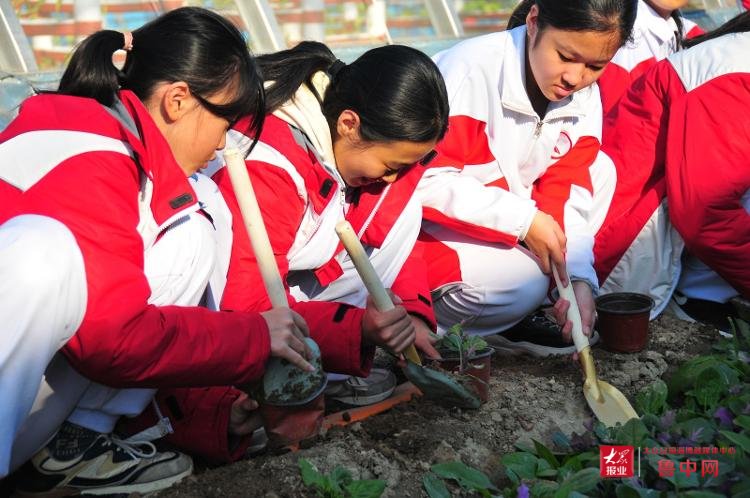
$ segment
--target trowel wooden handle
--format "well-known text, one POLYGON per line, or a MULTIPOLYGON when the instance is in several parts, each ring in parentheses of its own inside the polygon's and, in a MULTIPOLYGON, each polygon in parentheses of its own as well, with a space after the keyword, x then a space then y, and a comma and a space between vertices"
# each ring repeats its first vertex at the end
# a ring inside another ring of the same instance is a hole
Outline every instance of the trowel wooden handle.
POLYGON ((237 149, 226 149, 223 154, 231 181, 240 209, 245 227, 249 236, 250 240, 268 296, 274 308, 288 307, 288 302, 285 290, 262 217, 255 193, 247 171, 244 159, 237 149))
POLYGON ((551 264, 554 277, 560 297, 571 303, 567 313, 567 317, 572 323, 572 337, 575 345, 578 352, 582 351, 585 347, 589 347, 589 342, 587 338, 583 333, 582 326, 582 322, 580 312, 572 285, 569 278, 567 278, 568 284, 567 288, 563 286, 556 266, 551 264))
MULTIPOLYGON (((395 307, 390 297, 370 261, 358 237, 348 221, 344 220, 336 225, 335 230, 369 293, 373 299, 376 307, 379 311, 389 311, 395 307)), ((420 359, 412 343, 404 352, 405 356, 411 361, 417 364, 422 364, 420 359)))

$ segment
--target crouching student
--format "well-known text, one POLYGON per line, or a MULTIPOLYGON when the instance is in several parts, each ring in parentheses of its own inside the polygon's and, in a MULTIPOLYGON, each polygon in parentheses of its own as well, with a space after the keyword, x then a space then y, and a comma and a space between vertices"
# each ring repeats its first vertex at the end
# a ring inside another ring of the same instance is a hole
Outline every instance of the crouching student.
POLYGON ((569 336, 572 324, 564 319, 567 302, 558 299, 553 312, 562 329, 543 312, 534 313, 545 301, 550 285, 550 264, 569 273, 582 316, 584 333, 590 336, 594 320, 594 295, 598 287, 593 265, 593 236, 604 215, 615 181, 612 168, 600 168, 593 162, 599 149, 602 112, 596 81, 614 54, 629 39, 636 13, 636 0, 594 0, 566 1, 534 0, 522 2, 512 17, 521 23, 509 30, 464 41, 435 57, 448 87, 451 115, 448 135, 438 146, 438 154, 419 183, 418 194, 424 205, 423 239, 439 329, 443 330, 460 321, 469 333, 484 335, 503 333, 492 338, 495 346, 509 352, 524 352, 541 356, 574 352, 569 336))
MULTIPOLYGON (((324 370, 345 375, 332 378, 325 397, 356 405, 372 404, 389 396, 395 386, 395 377, 387 370, 371 368, 375 345, 399 353, 413 342, 422 350, 435 355, 429 334, 435 325, 422 259, 414 247, 421 221, 421 207, 412 194, 422 167, 447 129, 448 107, 444 84, 436 65, 422 52, 403 46, 387 46, 370 50, 348 66, 337 59, 324 44, 306 41, 294 48, 257 58, 267 82, 267 117, 258 143, 245 160, 292 308, 307 320, 312 336, 321 347, 324 370), (334 232, 335 225, 346 218, 359 235, 381 280, 395 295, 396 309, 380 313, 368 298, 366 289, 334 232)), ((271 306, 264 289, 252 285, 260 276, 225 168, 213 175, 233 211, 234 243, 222 308, 232 310, 265 310, 271 306)), ((227 139, 246 152, 253 139, 243 132, 247 124, 241 120, 227 139)))
MULTIPOLYGON (((32 459, 19 478, 18 491, 28 494, 143 493, 165 488, 192 472, 191 458, 176 452, 157 452, 151 443, 120 440, 111 433, 118 415, 137 415, 149 402, 155 387, 230 385, 259 378, 269 354, 281 356, 306 369, 303 319, 288 310, 226 313, 196 307, 209 283, 216 301, 222 283, 214 278, 217 243, 210 217, 222 210, 216 187, 208 178, 188 180, 222 149, 229 124, 252 109, 261 110, 246 125, 260 130, 263 113, 262 83, 240 32, 226 19, 203 9, 185 8, 169 12, 131 33, 101 31, 87 38, 74 52, 57 92, 31 97, 24 103, 17 118, 0 135, 0 297, 0 421, 0 478, 32 459), (121 73, 112 65, 112 53, 124 47, 128 55, 121 73), (209 193, 206 203, 199 203, 195 191, 209 193)), ((231 412, 233 401, 216 409, 231 412)))
POLYGON ((749 206, 750 170, 747 166, 750 99, 747 92, 750 68, 746 54, 750 43, 750 14, 743 13, 713 32, 686 42, 691 48, 677 53, 658 64, 634 84, 606 118, 603 151, 616 167, 620 186, 607 218, 596 237, 597 271, 604 287, 611 291, 635 291, 649 294, 656 302, 652 318, 667 307, 676 289, 673 306, 678 315, 711 323, 721 330, 730 330, 726 316, 734 313, 727 301, 738 294, 750 298, 750 275, 747 263, 747 248, 750 241, 749 206))
POLYGON ((656 63, 682 48, 683 39, 697 36, 703 33, 702 29, 692 21, 683 17, 678 10, 687 5, 688 0, 638 0, 637 13, 631 41, 619 49, 597 82, 601 95, 605 116, 622 96, 630 85, 656 63))

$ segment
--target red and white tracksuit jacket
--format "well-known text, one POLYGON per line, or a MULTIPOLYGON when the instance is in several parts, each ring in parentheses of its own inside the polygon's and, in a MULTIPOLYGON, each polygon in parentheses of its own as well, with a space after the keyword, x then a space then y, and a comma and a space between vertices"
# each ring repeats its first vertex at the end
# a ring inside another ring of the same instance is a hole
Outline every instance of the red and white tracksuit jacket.
POLYGON ((750 296, 750 266, 746 263, 750 242, 750 219, 748 215, 750 179, 747 157, 750 153, 750 100, 739 96, 750 95, 750 33, 723 36, 677 53, 658 64, 632 86, 606 119, 603 150, 616 165, 618 176, 617 190, 606 219, 596 239, 597 272, 605 288, 645 291, 657 300, 656 315, 666 305, 680 277, 681 235, 687 248, 745 296, 750 296))
MULTIPOLYGON (((155 242, 160 232, 175 220, 199 209, 194 192, 174 158, 168 145, 141 102, 129 91, 120 92, 120 116, 91 99, 59 95, 40 95, 26 100, 18 117, 0 134, 0 196, 0 223, 20 214, 39 214, 60 221, 72 232, 83 256, 87 286, 86 312, 79 328, 61 350, 74 368, 93 381, 116 387, 162 387, 227 385, 250 382, 261 375, 270 349, 267 325, 259 313, 221 313, 198 307, 156 306, 147 304, 151 291, 144 272, 144 250, 155 242)), ((216 431, 215 438, 202 437, 202 443, 226 450, 227 429, 205 424, 202 433, 216 431)), ((228 413, 232 402, 216 403, 225 397, 227 388, 213 394, 212 411, 228 413)))
MULTIPOLYGON (((405 172, 395 183, 388 185, 381 183, 355 189, 347 188, 336 170, 330 145, 330 131, 316 100, 302 88, 295 97, 297 114, 278 112, 267 117, 259 142, 245 161, 282 278, 287 287, 290 306, 305 318, 313 338, 321 348, 324 370, 333 372, 364 376, 369 372, 374 348, 362 345, 361 326, 367 292, 349 260, 334 230, 335 224, 342 219, 348 219, 366 247, 375 248, 371 259, 385 285, 401 298, 406 309, 434 325, 423 261, 413 248, 419 230, 420 210, 416 200, 411 203, 412 234, 402 234, 398 228, 405 213, 417 180, 416 171, 405 172), (303 109, 303 101, 310 105, 303 109), (316 148, 310 138, 319 144, 316 148)), ((265 310, 271 307, 265 289, 253 284, 259 280, 260 274, 226 169, 222 168, 213 176, 232 211, 234 237, 227 284, 221 308, 232 310, 265 310)), ((227 142, 246 152, 251 141, 235 129, 230 132, 227 142)))
MULTIPOLYGON (((418 193, 424 205, 426 251, 432 290, 454 282, 472 280, 473 275, 497 271, 500 279, 507 279, 516 271, 496 259, 479 261, 477 257, 462 258, 461 249, 450 235, 436 235, 435 227, 440 226, 473 239, 475 246, 493 244, 507 248, 515 247, 525 235, 537 211, 541 210, 553 216, 563 228, 568 239, 567 258, 570 277, 587 281, 597 290, 593 266, 592 245, 598 212, 602 217, 615 182, 609 171, 596 172, 591 168, 598 151, 602 116, 598 88, 593 85, 560 102, 551 103, 543 120, 533 109, 524 87, 526 28, 522 26, 512 30, 474 38, 460 43, 434 57, 447 84, 451 114, 448 133, 438 147, 439 154, 430 164, 419 185, 418 193)), ((544 275, 545 288, 550 280, 544 275)))
MULTIPOLYGON (((671 16, 666 20, 643 0, 638 1, 637 15, 632 34, 633 41, 627 43, 619 49, 598 81, 605 115, 612 108, 623 95, 631 84, 657 62, 669 56, 677 50, 677 24, 671 16)), ((679 36, 683 38, 690 38, 703 34, 703 30, 694 22, 682 17, 683 30, 679 36)))

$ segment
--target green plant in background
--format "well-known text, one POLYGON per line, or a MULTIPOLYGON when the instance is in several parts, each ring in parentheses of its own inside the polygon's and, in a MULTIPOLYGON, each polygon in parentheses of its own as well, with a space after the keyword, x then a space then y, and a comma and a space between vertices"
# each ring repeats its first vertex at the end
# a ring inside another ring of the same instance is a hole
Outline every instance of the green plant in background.
POLYGON ((486 475, 459 462, 435 465, 423 479, 424 488, 431 498, 446 498, 451 496, 445 481, 455 482, 464 490, 484 496, 560 498, 588 496, 626 498, 712 498, 726 496, 750 498, 750 330, 750 324, 739 320, 733 323, 733 338, 718 340, 712 354, 694 358, 681 365, 666 383, 660 379, 637 395, 635 405, 641 417, 611 429, 593 420, 588 421, 584 434, 554 434, 552 450, 534 439, 530 447, 517 445, 518 451, 501 457, 507 479, 500 495, 486 475), (601 479, 599 465, 599 444, 632 446, 639 449, 708 447, 726 451, 708 455, 641 453, 639 477, 624 479, 601 479), (701 459, 717 460, 718 476, 711 473, 701 476, 700 468, 692 473, 680 472, 680 464, 701 459), (668 460, 676 471, 671 475, 659 473, 659 461, 668 460))
POLYGON ((445 481, 453 481, 465 491, 472 492, 486 498, 491 498, 498 495, 492 494, 499 491, 497 487, 491 482, 487 475, 482 472, 459 461, 452 461, 433 465, 430 472, 423 477, 423 485, 427 493, 430 498, 452 498, 445 481))
POLYGON ((337 467, 328 475, 322 474, 307 459, 299 459, 298 464, 303 482, 309 488, 313 488, 319 498, 379 498, 384 492, 386 485, 385 481, 379 480, 354 480, 350 471, 342 467, 337 467))

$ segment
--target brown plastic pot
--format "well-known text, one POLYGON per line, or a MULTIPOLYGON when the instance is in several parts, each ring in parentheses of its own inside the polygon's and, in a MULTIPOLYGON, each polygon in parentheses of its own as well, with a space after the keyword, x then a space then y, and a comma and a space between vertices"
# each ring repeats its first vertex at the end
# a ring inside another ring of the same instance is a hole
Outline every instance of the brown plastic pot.
POLYGON ((467 387, 476 393, 482 403, 487 403, 489 395, 489 387, 491 364, 491 357, 494 352, 494 348, 489 347, 476 353, 467 359, 467 364, 463 372, 460 372, 460 362, 458 358, 449 356, 452 352, 439 351, 444 358, 430 360, 436 363, 444 370, 454 373, 458 373, 466 376, 469 381, 467 387))
POLYGON ((272 450, 287 446, 291 446, 316 436, 320 433, 325 413, 325 400, 324 391, 327 384, 327 378, 318 390, 308 399, 300 402, 285 404, 274 404, 267 402, 261 402, 259 407, 268 439, 268 448, 272 450))
POLYGON ((613 352, 633 353, 643 350, 648 342, 648 327, 650 312, 654 305, 654 300, 646 294, 622 292, 624 293, 613 293, 600 296, 596 299, 596 307, 598 318, 598 329, 604 348, 613 352))

